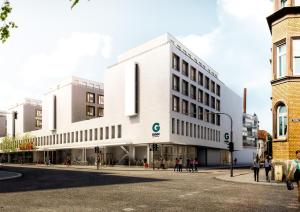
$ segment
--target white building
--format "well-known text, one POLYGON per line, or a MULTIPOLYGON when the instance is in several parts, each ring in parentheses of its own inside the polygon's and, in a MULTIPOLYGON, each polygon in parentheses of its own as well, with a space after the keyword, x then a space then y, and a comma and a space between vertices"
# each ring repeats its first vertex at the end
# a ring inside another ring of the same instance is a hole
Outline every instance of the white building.
MULTIPOLYGON (((227 144, 223 142, 224 133, 230 131, 230 121, 226 116, 214 114, 219 112, 231 114, 233 121, 233 139, 236 150, 240 150, 242 146, 242 99, 220 81, 216 72, 204 62, 190 51, 171 35, 166 34, 128 51, 119 57, 117 63, 109 67, 105 72, 104 91, 105 108, 103 117, 86 120, 84 109, 88 104, 82 102, 88 92, 81 89, 76 90, 73 86, 60 87, 46 94, 43 103, 43 126, 41 130, 30 132, 37 148, 34 152, 34 161, 50 158, 53 162, 62 163, 68 155, 75 161, 94 163, 94 146, 100 146, 102 157, 105 163, 125 164, 129 161, 133 164, 145 159, 149 162, 153 161, 150 149, 152 143, 159 144, 159 151, 155 152, 153 159, 157 160, 162 156, 166 161, 167 166, 173 166, 176 157, 189 158, 198 158, 200 165, 214 165, 228 163, 228 157, 227 144), (81 109, 75 109, 79 104, 81 109)), ((91 92, 101 96, 101 85, 99 89, 95 89, 91 92)))

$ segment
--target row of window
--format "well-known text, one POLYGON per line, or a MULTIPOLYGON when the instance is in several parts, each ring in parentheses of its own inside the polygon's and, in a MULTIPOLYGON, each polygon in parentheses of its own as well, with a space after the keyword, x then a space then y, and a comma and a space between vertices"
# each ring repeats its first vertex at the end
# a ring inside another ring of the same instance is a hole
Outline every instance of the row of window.
MULTIPOLYGON (((280 0, 280 8, 286 7, 287 5, 287 0, 280 0)), ((294 5, 293 3, 292 1, 292 6, 300 6, 300 0, 294 0, 294 5)))
MULTIPOLYGON (((172 111, 184 114, 191 117, 201 119, 199 120, 205 121, 212 124, 216 124, 216 125, 220 126, 220 114, 215 113, 204 108, 193 103, 189 103, 188 101, 183 99, 180 102, 180 98, 174 95, 172 97, 172 111)), ((219 109, 219 102, 217 108, 219 109)))
POLYGON ((36 138, 33 140, 35 141, 37 146, 38 146, 61 144, 79 142, 89 141, 93 141, 106 139, 110 139, 121 138, 122 136, 122 130, 121 125, 117 125, 117 128, 116 126, 96 128, 94 129, 84 130, 78 131, 59 134, 56 135, 44 136, 36 138))
MULTIPOLYGON (((95 117, 96 115, 96 107, 94 106, 87 105, 86 108, 86 116, 91 117, 95 117)), ((98 107, 97 108, 97 117, 103 117, 104 115, 104 108, 98 107)))
MULTIPOLYGON (((189 77, 192 81, 197 82, 198 82, 199 85, 204 86, 208 90, 209 90, 213 93, 218 94, 216 95, 220 96, 220 85, 217 84, 207 76, 204 77, 203 73, 202 73, 192 66, 189 65, 186 61, 182 60, 181 70, 180 69, 180 57, 173 53, 172 60, 172 68, 182 73, 184 76, 189 77)), ((179 77, 175 75, 173 75, 173 86, 178 87, 179 90, 179 77)))
MULTIPOLYGON (((95 93, 87 92, 86 95, 86 102, 89 103, 96 103, 96 95, 95 93)), ((97 104, 104 104, 104 96, 102 95, 97 95, 98 99, 97 97, 97 104)))
POLYGON ((42 117, 42 110, 40 109, 36 109, 35 113, 36 117, 42 117))
POLYGON ((187 136, 200 139, 204 139, 206 140, 220 142, 220 131, 206 127, 187 122, 181 121, 178 119, 172 118, 172 134, 182 135, 183 136, 187 136))

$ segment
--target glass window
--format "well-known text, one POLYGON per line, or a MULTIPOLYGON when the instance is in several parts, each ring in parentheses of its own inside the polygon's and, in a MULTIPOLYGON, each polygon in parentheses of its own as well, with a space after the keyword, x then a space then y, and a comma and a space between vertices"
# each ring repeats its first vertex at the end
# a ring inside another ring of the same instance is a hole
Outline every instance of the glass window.
POLYGON ((115 126, 112 126, 111 129, 111 138, 114 139, 115 137, 115 126))
POLYGON ((93 106, 87 106, 86 109, 86 115, 89 116, 95 116, 95 107, 93 106))
POLYGON ((210 115, 209 110, 206 110, 205 108, 205 115, 204 113, 205 117, 205 121, 208 122, 210 122, 210 117, 209 119, 210 115))
POLYGON ((198 109, 198 118, 201 120, 203 120, 203 108, 199 106, 198 109))
POLYGON ((277 47, 277 78, 282 77, 286 75, 286 44, 283 44, 277 47))
POLYGON ((187 96, 189 95, 189 85, 187 81, 183 80, 182 81, 182 93, 187 96))
POLYGON ((175 54, 173 52, 172 63, 172 68, 179 71, 179 57, 175 54))
POLYGON ((188 77, 189 73, 188 72, 188 63, 187 62, 183 60, 182 63, 182 74, 188 77))
POLYGON ((172 134, 176 133, 175 132, 175 120, 176 119, 172 118, 172 134))
POLYGON ((190 109, 191 113, 191 117, 196 118, 197 116, 196 105, 192 103, 190 104, 191 110, 190 109))
POLYGON ((193 137, 193 125, 194 124, 190 123, 190 137, 193 137))
POLYGON ((219 97, 220 95, 220 85, 217 85, 216 93, 219 97))
POLYGON ((97 113, 98 117, 103 117, 104 115, 104 109, 99 107, 97 109, 97 113))
POLYGON ((190 75, 190 79, 196 82, 196 69, 193 67, 191 67, 190 75))
POLYGON ((188 101, 184 100, 182 100, 182 113, 184 114, 188 114, 188 110, 189 112, 188 107, 188 101))
POLYGON ((280 106, 278 106, 277 113, 277 134, 278 138, 283 137, 285 137, 287 132, 287 111, 286 106, 282 105, 280 106))
POLYGON ((109 139, 109 127, 105 127, 105 139, 109 139))
POLYGON ((96 127, 94 130, 94 140, 98 140, 98 129, 96 127))
POLYGON ((177 133, 179 136, 180 132, 180 120, 177 119, 177 133))
POLYGON ((104 104, 104 96, 102 95, 98 95, 98 104, 104 104))
POLYGON ((179 77, 175 75, 173 75, 172 85, 172 89, 179 92, 180 90, 180 82, 179 84, 180 80, 179 77))
POLYGON ((191 85, 191 97, 192 99, 196 99, 196 87, 193 85, 191 85))
POLYGON ((184 121, 181 121, 181 135, 184 135, 184 121))
POLYGON ((216 110, 220 111, 220 100, 218 98, 216 101, 216 110))
POLYGON ((122 130, 121 125, 118 125, 118 138, 121 138, 122 134, 122 130))
POLYGON ((203 103, 203 91, 200 89, 198 89, 198 101, 202 103, 203 103))
POLYGON ((36 117, 42 117, 42 110, 38 109, 36 111, 36 117))
POLYGON ((198 72, 198 84, 199 84, 203 86, 203 74, 200 72, 198 72))
POLYGON ((209 106, 210 101, 209 100, 209 94, 207 93, 205 93, 205 105, 209 106))
POLYGON ((180 101, 179 97, 173 95, 172 98, 173 98, 172 103, 172 110, 176 112, 180 112, 179 101, 180 101))
POLYGON ((300 75, 300 39, 297 39, 293 40, 293 74, 296 75, 300 75))
POLYGON ((208 77, 205 77, 205 86, 208 91, 210 87, 210 81, 208 77))
POLYGON ((189 124, 190 123, 186 122, 186 136, 188 136, 189 130, 189 124))
POLYGON ((38 119, 34 120, 36 121, 35 126, 37 128, 42 128, 42 120, 38 119))
POLYGON ((95 103, 95 94, 93 93, 87 92, 86 95, 86 101, 89 103, 95 103))
POLYGON ((215 105, 216 107, 215 102, 215 97, 211 96, 211 106, 214 110, 216 108, 215 105))
POLYGON ((211 92, 214 93, 215 93, 215 82, 213 81, 211 81, 211 92))
POLYGON ((100 131, 100 140, 103 140, 103 128, 101 126, 100 131))

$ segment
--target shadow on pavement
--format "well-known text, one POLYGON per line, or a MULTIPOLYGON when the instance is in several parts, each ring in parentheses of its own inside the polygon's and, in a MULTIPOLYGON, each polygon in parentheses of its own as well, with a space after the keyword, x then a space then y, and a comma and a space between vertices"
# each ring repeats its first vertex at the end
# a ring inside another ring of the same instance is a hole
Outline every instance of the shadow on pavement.
POLYGON ((134 177, 113 175, 108 173, 102 172, 92 172, 84 171, 86 172, 67 170, 48 169, 36 168, 14 167, 2 167, 2 170, 7 171, 17 172, 23 174, 22 178, 12 179, 13 180, 0 181, 0 193, 17 192, 54 189, 62 189, 78 187, 101 186, 109 185, 126 184, 139 183, 165 181, 165 180, 152 178, 134 177))

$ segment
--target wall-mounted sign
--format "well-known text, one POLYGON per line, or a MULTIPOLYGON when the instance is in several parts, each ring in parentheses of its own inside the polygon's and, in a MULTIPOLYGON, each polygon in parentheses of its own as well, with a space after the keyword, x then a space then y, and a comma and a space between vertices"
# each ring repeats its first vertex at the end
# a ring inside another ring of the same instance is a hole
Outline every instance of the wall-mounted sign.
POLYGON ((160 135, 160 124, 159 123, 155 123, 152 125, 152 129, 153 133, 152 131, 152 137, 159 137, 160 135))
POLYGON ((300 122, 300 118, 292 118, 292 122, 300 122))
POLYGON ((224 142, 227 143, 229 142, 229 133, 225 133, 224 136, 224 140, 225 138, 224 142))

